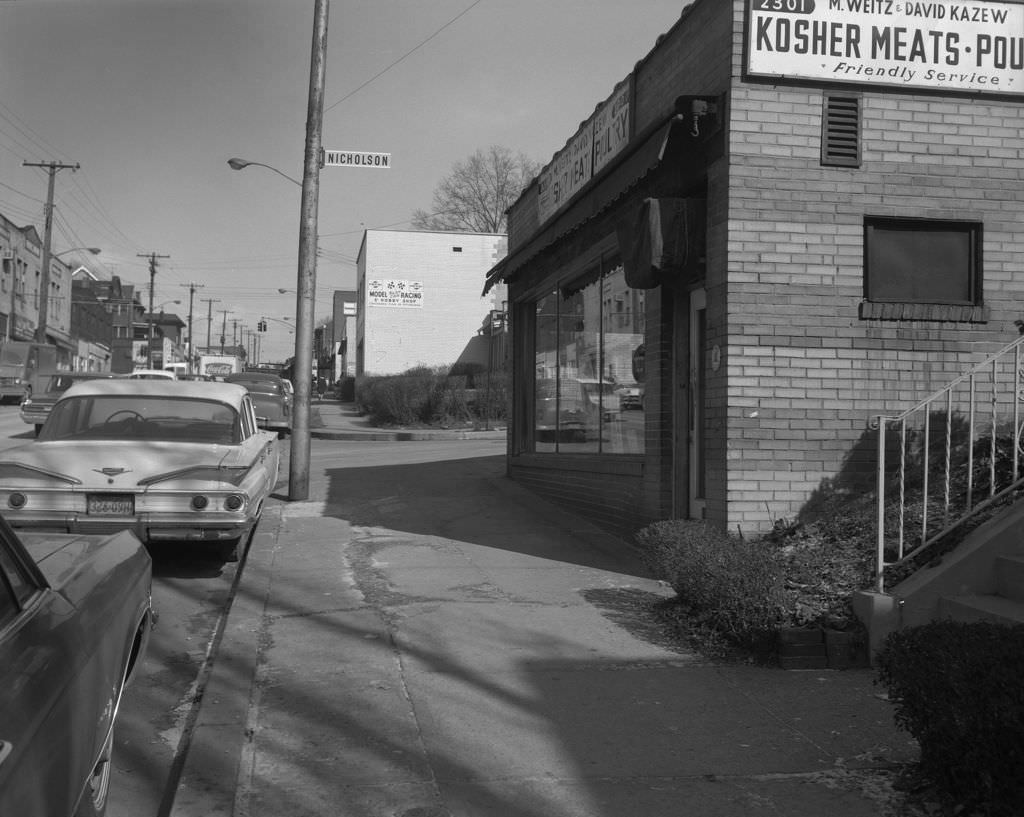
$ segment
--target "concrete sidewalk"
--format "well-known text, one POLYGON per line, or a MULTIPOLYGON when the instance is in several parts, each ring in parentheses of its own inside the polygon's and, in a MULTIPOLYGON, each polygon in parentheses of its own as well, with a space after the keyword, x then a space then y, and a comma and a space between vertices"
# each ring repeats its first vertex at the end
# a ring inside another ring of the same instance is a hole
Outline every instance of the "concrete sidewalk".
POLYGON ((394 445, 380 444, 380 463, 339 468, 314 481, 315 499, 269 507, 253 542, 203 700, 172 813, 177 817, 643 817, 768 815, 794 817, 861 817, 897 813, 890 766, 916 757, 915 743, 894 728, 891 705, 878 697, 871 670, 803 671, 711 664, 665 640, 643 608, 671 592, 645 574, 627 545, 504 478, 503 444, 494 439, 492 456, 470 456, 454 441, 450 460, 400 462, 394 445))

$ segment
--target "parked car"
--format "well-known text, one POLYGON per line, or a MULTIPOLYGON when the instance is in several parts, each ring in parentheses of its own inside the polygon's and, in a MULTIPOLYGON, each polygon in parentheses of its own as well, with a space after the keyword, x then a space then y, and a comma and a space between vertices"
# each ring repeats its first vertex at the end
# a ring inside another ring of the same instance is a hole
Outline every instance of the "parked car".
POLYGON ((20 404, 20 416, 23 421, 33 426, 37 435, 56 401, 72 384, 88 380, 113 378, 119 376, 109 372, 78 372, 65 371, 61 372, 52 372, 39 375, 34 379, 34 384, 26 393, 20 404))
POLYGON ((621 411, 632 410, 643 410, 643 391, 641 387, 637 385, 622 385, 615 390, 619 400, 619 407, 621 411))
POLYGON ((588 422, 581 390, 577 380, 570 381, 570 385, 563 385, 561 396, 558 392, 556 379, 540 379, 536 383, 535 430, 539 441, 581 442, 586 440, 588 422))
POLYGON ((237 384, 246 388, 251 395, 255 406, 259 427, 277 432, 280 438, 286 436, 291 430, 293 401, 291 385, 279 376, 263 372, 231 373, 224 378, 224 382, 237 384))
POLYGON ((104 813, 108 794, 114 728, 122 693, 143 661, 152 624, 150 556, 130 531, 93 536, 30 532, 20 536, 0 517, 0 814, 22 817, 95 817, 104 813))
POLYGON ((73 385, 59 398, 36 440, 0 453, 0 509, 14 528, 93 533, 129 528, 144 542, 197 541, 216 546, 222 558, 233 559, 238 544, 253 531, 277 480, 280 455, 276 435, 258 429, 251 396, 243 387, 232 384, 113 379, 73 385))

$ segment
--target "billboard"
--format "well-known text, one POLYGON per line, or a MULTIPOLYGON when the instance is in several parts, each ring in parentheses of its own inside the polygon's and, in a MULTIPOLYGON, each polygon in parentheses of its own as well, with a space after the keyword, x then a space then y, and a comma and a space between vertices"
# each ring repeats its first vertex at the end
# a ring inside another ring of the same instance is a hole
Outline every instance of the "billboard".
POLYGON ((406 308, 421 308, 423 304, 423 283, 418 281, 377 279, 367 282, 367 303, 371 306, 406 308))
POLYGON ((905 0, 748 0, 746 45, 748 77, 823 81, 988 94, 1024 95, 1024 4, 983 0, 931 0, 922 3, 905 0))

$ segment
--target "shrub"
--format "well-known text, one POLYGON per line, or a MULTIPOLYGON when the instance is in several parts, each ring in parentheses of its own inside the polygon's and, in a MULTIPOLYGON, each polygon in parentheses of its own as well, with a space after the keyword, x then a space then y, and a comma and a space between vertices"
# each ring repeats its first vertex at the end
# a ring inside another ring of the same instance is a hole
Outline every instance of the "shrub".
POLYGON ((885 684, 894 703, 896 723, 919 741, 921 772, 955 803, 986 808, 989 815, 1018 815, 1024 807, 1024 697, 1024 625, 1008 626, 985 622, 971 623, 939 621, 890 633, 879 656, 879 683, 885 684))
POLYGON ((356 400, 359 408, 376 426, 439 426, 472 425, 483 419, 490 421, 507 418, 507 376, 502 373, 481 374, 467 363, 459 368, 462 374, 453 374, 455 367, 416 367, 399 375, 385 376, 361 376, 356 383, 356 400), (474 381, 478 388, 469 387, 474 381))
POLYGON ((762 637, 778 628, 785 617, 785 597, 782 568, 770 548, 729 535, 703 522, 673 520, 655 523, 640 531, 636 537, 646 561, 654 572, 670 584, 696 629, 712 630, 734 644, 753 647, 762 637))

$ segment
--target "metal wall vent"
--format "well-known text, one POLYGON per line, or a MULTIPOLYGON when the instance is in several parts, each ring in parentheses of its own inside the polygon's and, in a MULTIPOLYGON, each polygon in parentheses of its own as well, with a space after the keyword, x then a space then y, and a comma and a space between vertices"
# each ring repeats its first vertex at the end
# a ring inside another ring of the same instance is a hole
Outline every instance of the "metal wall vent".
POLYGON ((860 132, 860 97, 852 95, 825 95, 823 100, 821 164, 832 166, 859 167, 861 163, 860 132))

